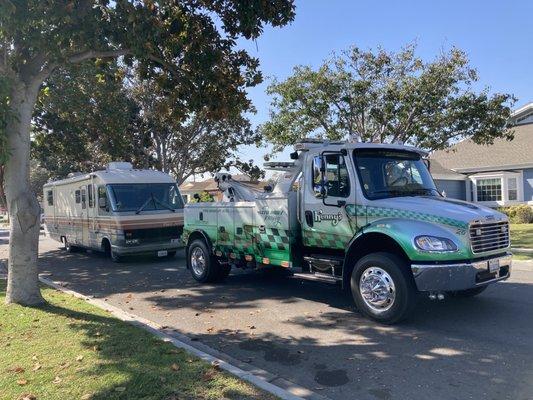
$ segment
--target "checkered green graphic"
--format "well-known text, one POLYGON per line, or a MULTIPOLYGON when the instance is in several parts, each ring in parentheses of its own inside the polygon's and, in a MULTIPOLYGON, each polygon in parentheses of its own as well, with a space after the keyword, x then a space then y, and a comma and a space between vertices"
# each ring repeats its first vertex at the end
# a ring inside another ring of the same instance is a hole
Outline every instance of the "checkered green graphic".
POLYGON ((345 248, 347 244, 350 240, 352 236, 341 235, 330 233, 311 231, 313 230, 305 230, 303 237, 303 242, 304 246, 337 249, 341 249, 345 248))
POLYGON ((354 216, 367 216, 369 219, 374 218, 402 218, 406 219, 426 221, 454 227, 466 229, 468 227, 468 223, 458 220, 446 217, 439 216, 431 214, 418 212, 414 211, 380 207, 362 206, 349 205, 345 208, 348 214, 354 216))
POLYGON ((261 230, 257 227, 253 228, 254 233, 255 241, 259 249, 271 250, 288 251, 291 243, 291 239, 293 236, 290 230, 281 229, 273 228, 265 228, 261 230))

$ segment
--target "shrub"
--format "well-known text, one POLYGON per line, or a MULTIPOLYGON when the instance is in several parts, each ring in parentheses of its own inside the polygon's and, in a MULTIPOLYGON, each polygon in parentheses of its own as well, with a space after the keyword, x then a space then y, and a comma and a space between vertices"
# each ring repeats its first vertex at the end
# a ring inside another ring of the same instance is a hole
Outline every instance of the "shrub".
POLYGON ((533 222, 533 208, 528 205, 523 204, 521 205, 517 205, 498 209, 500 211, 507 215, 512 223, 522 224, 531 223, 533 222))

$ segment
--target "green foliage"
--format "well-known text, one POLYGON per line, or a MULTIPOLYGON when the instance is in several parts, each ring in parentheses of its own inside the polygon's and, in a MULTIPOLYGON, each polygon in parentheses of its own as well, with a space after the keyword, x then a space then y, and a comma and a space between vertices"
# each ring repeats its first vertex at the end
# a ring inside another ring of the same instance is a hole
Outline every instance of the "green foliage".
POLYGON ((491 144, 497 138, 513 139, 512 131, 507 130, 511 107, 515 100, 510 94, 496 94, 489 96, 487 88, 476 94, 473 86, 478 79, 476 71, 470 67, 465 52, 455 48, 426 63, 415 55, 415 45, 410 45, 397 53, 387 52, 381 48, 376 51, 366 51, 353 47, 327 61, 317 69, 303 66, 295 66, 293 75, 281 82, 275 81, 268 87, 268 93, 273 96, 270 120, 259 128, 265 137, 274 144, 275 152, 305 137, 314 136, 335 140, 344 139, 367 142, 389 142, 410 144, 431 150, 446 148, 454 141, 469 138, 479 144, 491 144))
POLYGON ((203 192, 196 193, 192 198, 189 203, 208 202, 213 202, 215 201, 213 196, 208 192, 206 191, 201 191, 203 192), (195 196, 197 195, 198 197, 195 196))
POLYGON ((171 172, 180 184, 191 175, 220 170, 226 164, 228 159, 236 158, 237 146, 259 143, 258 133, 252 130, 250 122, 244 115, 255 111, 248 102, 238 102, 226 105, 225 110, 221 109, 216 113, 211 112, 208 107, 196 110, 190 110, 186 113, 183 107, 175 107, 174 92, 166 92, 152 80, 141 82, 137 78, 130 89, 131 95, 139 110, 139 126, 140 136, 147 138, 149 144, 146 153, 154 155, 155 166, 167 172, 171 172))
POLYGON ((530 205, 521 204, 512 206, 499 208, 498 210, 503 213, 507 215, 512 223, 519 224, 526 224, 533 223, 533 209, 530 205))
POLYGON ((140 167, 150 165, 150 157, 143 153, 146 141, 139 134, 137 129, 138 121, 138 108, 128 96, 128 92, 123 85, 125 71, 114 61, 107 62, 97 61, 57 69, 43 87, 34 114, 32 157, 43 168, 50 172, 52 178, 62 178, 72 171, 88 172, 97 169, 114 160, 130 161, 140 167))

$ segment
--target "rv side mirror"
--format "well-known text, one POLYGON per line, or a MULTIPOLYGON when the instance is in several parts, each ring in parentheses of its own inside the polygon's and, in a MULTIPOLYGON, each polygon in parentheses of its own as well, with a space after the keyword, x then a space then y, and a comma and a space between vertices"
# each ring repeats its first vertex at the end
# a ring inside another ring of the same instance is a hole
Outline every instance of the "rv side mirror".
POLYGON ((98 200, 98 204, 101 209, 106 209, 107 207, 107 199, 104 197, 100 197, 98 200))

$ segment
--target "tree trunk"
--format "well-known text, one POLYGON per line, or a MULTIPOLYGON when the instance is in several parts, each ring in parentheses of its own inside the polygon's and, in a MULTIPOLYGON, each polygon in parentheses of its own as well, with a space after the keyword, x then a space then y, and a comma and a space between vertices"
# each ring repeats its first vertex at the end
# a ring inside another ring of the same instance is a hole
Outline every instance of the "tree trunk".
POLYGON ((5 166, 5 187, 8 210, 11 222, 10 226, 9 247, 8 280, 6 302, 27 305, 33 305, 44 302, 39 288, 37 264, 39 231, 40 231, 40 207, 35 196, 30 189, 29 179, 30 135, 31 119, 40 84, 34 83, 28 85, 18 82, 13 87, 11 99, 11 105, 16 117, 11 119, 7 126, 9 157, 5 166))
POLYGON ((4 167, 2 164, 0 167, 0 208, 7 208, 7 203, 5 195, 4 186, 4 167))

